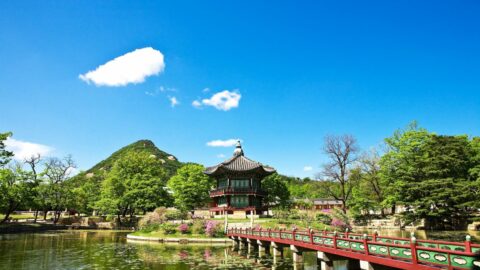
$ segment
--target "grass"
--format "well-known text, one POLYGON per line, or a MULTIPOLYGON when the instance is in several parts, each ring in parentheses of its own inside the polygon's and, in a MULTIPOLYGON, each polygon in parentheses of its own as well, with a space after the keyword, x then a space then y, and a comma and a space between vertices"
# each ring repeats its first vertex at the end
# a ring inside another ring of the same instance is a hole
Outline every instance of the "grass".
MULTIPOLYGON (((32 214, 12 214, 8 217, 15 220, 22 219, 33 219, 34 217, 34 215, 32 214)), ((0 220, 4 220, 2 219, 6 216, 4 214, 0 214, 0 220)), ((38 219, 43 219, 43 216, 40 216, 39 214, 38 219)))
POLYGON ((179 233, 171 234, 165 234, 161 231, 146 232, 138 231, 133 233, 130 235, 139 236, 149 237, 168 238, 217 238, 215 237, 209 237, 204 234, 183 234, 179 233))

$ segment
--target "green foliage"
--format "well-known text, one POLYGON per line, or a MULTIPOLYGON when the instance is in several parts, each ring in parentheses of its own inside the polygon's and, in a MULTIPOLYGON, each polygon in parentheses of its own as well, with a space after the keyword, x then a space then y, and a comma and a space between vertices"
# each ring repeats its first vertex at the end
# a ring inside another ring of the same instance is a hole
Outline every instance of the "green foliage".
POLYGON ((321 223, 326 224, 330 224, 332 222, 332 218, 329 214, 325 213, 317 213, 315 216, 315 220, 321 223))
POLYGON ((136 208, 144 211, 151 210, 158 206, 165 206, 169 205, 171 200, 166 190, 164 189, 167 177, 160 161, 146 152, 129 152, 124 155, 117 161, 108 175, 106 180, 104 181, 100 199, 96 205, 103 213, 113 213, 124 216, 128 213, 133 214, 136 208))
POLYGON ((206 205, 206 203, 210 201, 209 192, 214 186, 214 180, 203 173, 204 167, 200 165, 192 164, 186 164, 177 171, 176 175, 171 178, 168 183, 168 187, 172 190, 176 206, 183 211, 188 211, 192 210, 196 207, 200 207, 206 205))
POLYGON ((161 230, 165 235, 174 234, 177 232, 177 225, 170 223, 164 223, 160 225, 160 228, 161 230))
POLYGON ((0 168, 2 168, 7 164, 8 164, 13 156, 13 154, 11 151, 7 151, 5 148, 5 141, 6 141, 8 137, 12 136, 12 134, 11 132, 7 132, 5 133, 0 133, 0 168))
POLYGON ((415 126, 412 126, 404 132, 396 132, 393 137, 385 139, 389 150, 381 159, 382 173, 390 184, 387 191, 386 202, 391 203, 402 203, 410 210, 403 214, 407 222, 425 218, 427 222, 427 226, 431 228, 455 228, 461 224, 472 210, 466 206, 479 198, 468 190, 472 182, 470 181, 473 155, 471 144, 467 136, 441 136, 430 133, 424 129, 420 129, 415 126))
POLYGON ((15 167, 10 169, 0 169, 0 212, 5 214, 4 222, 12 212, 20 207, 24 202, 28 201, 29 197, 29 193, 30 187, 29 188, 28 180, 25 176, 24 172, 19 165, 15 167))
POLYGON ((176 210, 168 210, 165 215, 165 218, 168 220, 184 220, 188 218, 188 213, 184 211, 178 210, 174 209, 176 210))
POLYGON ((151 212, 146 213, 138 222, 138 227, 143 230, 144 228, 151 227, 155 225, 159 225, 165 222, 167 219, 166 217, 167 211, 165 207, 160 207, 151 212))
POLYGON ((191 227, 191 230, 193 234, 201 235, 205 233, 205 221, 203 220, 194 220, 194 221, 191 227))
POLYGON ((286 183, 288 182, 287 177, 281 175, 276 173, 273 174, 263 179, 262 184, 262 188, 269 194, 264 198, 264 203, 278 208, 286 209, 291 205, 290 198, 290 193, 286 183))

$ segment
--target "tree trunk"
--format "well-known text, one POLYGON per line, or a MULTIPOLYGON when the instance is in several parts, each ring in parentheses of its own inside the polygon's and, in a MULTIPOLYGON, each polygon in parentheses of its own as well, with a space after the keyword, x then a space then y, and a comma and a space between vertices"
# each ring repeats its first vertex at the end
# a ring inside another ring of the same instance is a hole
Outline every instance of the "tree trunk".
POLYGON ((11 212, 7 212, 5 216, 1 222, 0 223, 0 224, 7 223, 5 222, 9 219, 10 213, 11 212))
POLYGON ((44 209, 43 215, 43 219, 45 222, 47 218, 48 210, 47 209, 44 209))
POLYGON ((38 215, 38 211, 39 213, 38 209, 35 210, 34 219, 34 223, 38 222, 37 221, 38 215))
POLYGON ((391 214, 394 215, 396 211, 396 204, 394 203, 393 202, 391 210, 391 214))
POLYGON ((122 225, 121 216, 120 211, 117 215, 118 224, 121 225, 122 225))

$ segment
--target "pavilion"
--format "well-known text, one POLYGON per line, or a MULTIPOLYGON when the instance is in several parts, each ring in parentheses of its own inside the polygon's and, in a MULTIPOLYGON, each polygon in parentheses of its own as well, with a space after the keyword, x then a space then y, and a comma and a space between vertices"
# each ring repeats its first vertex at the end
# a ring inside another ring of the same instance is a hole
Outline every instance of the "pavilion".
POLYGON ((204 173, 216 179, 216 188, 209 193, 213 201, 210 210, 210 215, 218 217, 224 216, 225 214, 240 218, 245 218, 249 215, 261 215, 267 211, 268 213, 268 209, 264 202, 264 198, 267 194, 262 188, 262 179, 267 176, 275 172, 275 169, 269 167, 245 157, 240 141, 238 141, 234 152, 233 157, 215 166, 207 168, 204 173))

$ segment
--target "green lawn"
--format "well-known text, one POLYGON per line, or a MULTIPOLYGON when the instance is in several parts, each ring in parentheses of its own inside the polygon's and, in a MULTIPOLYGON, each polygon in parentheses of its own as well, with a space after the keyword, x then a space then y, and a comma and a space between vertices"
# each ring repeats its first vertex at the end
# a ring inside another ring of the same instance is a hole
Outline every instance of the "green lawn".
POLYGON ((146 232, 138 231, 133 233, 130 235, 139 236, 149 237, 168 238, 210 238, 212 237, 208 237, 204 234, 183 234, 179 233, 171 234, 164 234, 164 233, 160 231, 146 232))
MULTIPOLYGON (((17 219, 15 220, 22 219, 33 219, 34 217, 34 215, 32 214, 11 214, 9 217, 12 219, 17 219)), ((0 214, 0 220, 4 220, 2 219, 6 216, 4 214, 0 214)), ((44 218, 39 216, 39 219, 44 218)))

